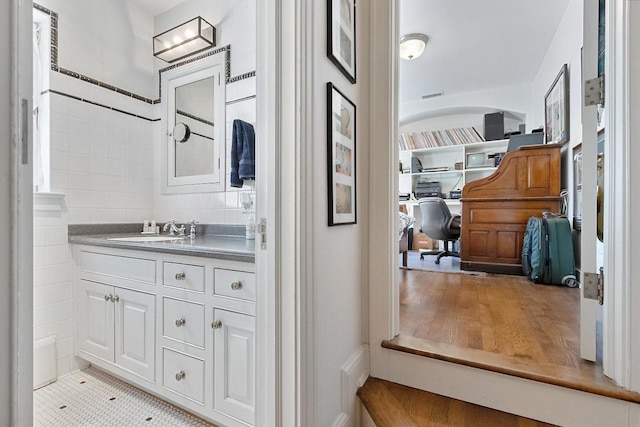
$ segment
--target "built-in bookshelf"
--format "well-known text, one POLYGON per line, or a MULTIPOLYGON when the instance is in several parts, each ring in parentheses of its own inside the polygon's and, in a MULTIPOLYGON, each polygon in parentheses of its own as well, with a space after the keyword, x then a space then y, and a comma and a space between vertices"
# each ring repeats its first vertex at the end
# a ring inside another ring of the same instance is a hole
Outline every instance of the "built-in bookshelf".
POLYGON ((399 148, 401 151, 450 146, 470 144, 486 141, 473 126, 465 128, 457 128, 442 130, 405 133, 400 134, 399 143, 399 148))
POLYGON ((461 190, 466 183, 486 177, 493 173, 507 149, 508 139, 502 140, 467 142, 458 144, 442 145, 431 147, 401 150, 399 154, 401 165, 399 184, 399 194, 410 194, 413 200, 418 182, 439 182, 443 198, 450 198, 452 190, 461 190), (413 159, 418 159, 421 166, 420 170, 415 169, 417 162, 413 159), (473 164, 468 163, 473 159, 473 164))

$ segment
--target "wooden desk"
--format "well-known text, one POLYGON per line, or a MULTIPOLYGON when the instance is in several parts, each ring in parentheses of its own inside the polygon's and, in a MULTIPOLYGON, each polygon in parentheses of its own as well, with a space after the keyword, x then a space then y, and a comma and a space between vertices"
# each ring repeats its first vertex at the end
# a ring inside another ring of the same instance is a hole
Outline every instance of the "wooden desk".
POLYGON ((544 211, 559 212, 561 208, 560 188, 561 150, 562 146, 558 144, 526 146, 505 155, 496 171, 488 177, 466 184, 462 191, 461 264, 462 270, 470 270, 510 274, 522 274, 521 256, 524 234, 528 218, 532 216, 541 216, 544 211))

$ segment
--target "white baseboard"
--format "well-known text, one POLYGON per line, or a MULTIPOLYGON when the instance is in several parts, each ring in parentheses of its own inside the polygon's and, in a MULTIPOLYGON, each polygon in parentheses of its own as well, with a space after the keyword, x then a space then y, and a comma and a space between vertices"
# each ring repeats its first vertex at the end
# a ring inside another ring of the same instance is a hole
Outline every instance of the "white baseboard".
POLYGON ((363 344, 345 363, 341 368, 341 392, 342 410, 334 422, 332 427, 356 427, 360 426, 361 420, 361 406, 356 394, 359 387, 361 387, 369 376, 369 345, 363 344))
POLYGON ((33 388, 34 390, 56 381, 58 376, 57 367, 56 336, 52 335, 35 341, 33 347, 33 388))

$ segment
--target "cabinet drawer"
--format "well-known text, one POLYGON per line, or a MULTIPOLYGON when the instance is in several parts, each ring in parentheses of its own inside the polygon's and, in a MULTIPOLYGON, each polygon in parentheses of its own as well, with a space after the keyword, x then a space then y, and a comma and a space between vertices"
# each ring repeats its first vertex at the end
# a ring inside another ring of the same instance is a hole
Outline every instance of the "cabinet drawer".
POLYGON ((177 352, 167 348, 163 348, 163 386, 168 389, 180 395, 202 404, 204 403, 204 361, 185 354, 177 352))
POLYGON ((192 265, 168 262, 164 262, 163 267, 163 285, 201 292, 204 292, 204 266, 192 265))
POLYGON ((98 275, 107 280, 110 278, 115 279, 119 278, 155 284, 156 278, 156 261, 152 259, 146 259, 107 254, 85 251, 81 251, 80 256, 79 268, 81 277, 89 278, 93 275, 98 275))
POLYGON ((215 269, 214 278, 214 294, 219 295, 242 299, 246 300, 255 301, 256 288, 255 287, 255 274, 250 272, 245 272, 223 269, 215 269))
POLYGON ((204 344, 205 325, 204 318, 205 313, 203 305, 195 303, 164 297, 163 300, 163 332, 164 336, 203 348, 204 344))

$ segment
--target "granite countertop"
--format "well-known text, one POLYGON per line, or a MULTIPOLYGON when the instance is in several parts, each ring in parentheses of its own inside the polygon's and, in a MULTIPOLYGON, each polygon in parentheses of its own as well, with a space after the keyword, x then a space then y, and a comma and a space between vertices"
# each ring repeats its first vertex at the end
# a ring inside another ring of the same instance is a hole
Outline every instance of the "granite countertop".
MULTIPOLYGON (((167 253, 253 263, 255 262, 255 240, 246 240, 244 235, 245 231, 245 226, 219 225, 198 225, 195 240, 188 237, 167 241, 146 242, 134 241, 110 240, 114 238, 133 237, 140 237, 141 224, 89 224, 85 225, 68 225, 68 243, 77 244, 167 253)), ((161 233, 163 237, 169 233, 161 233)))

